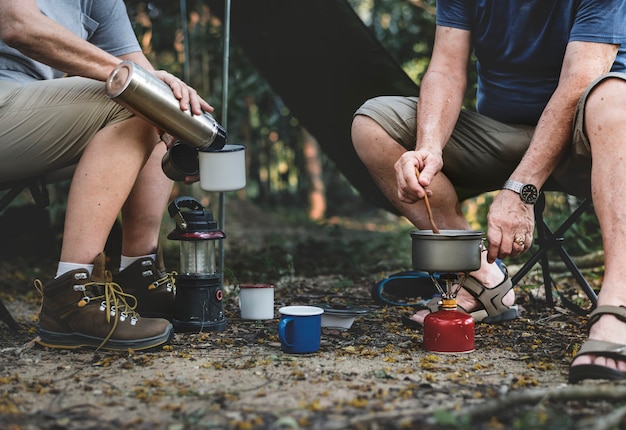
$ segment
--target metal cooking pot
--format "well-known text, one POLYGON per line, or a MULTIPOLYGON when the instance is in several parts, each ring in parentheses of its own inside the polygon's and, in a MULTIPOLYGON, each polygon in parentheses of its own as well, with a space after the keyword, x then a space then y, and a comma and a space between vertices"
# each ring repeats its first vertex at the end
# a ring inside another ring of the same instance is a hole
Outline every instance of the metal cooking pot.
POLYGON ((412 265, 414 269, 431 273, 470 272, 479 269, 481 264, 481 252, 483 237, 483 232, 470 230, 441 230, 438 235, 429 230, 410 231, 412 239, 412 265))

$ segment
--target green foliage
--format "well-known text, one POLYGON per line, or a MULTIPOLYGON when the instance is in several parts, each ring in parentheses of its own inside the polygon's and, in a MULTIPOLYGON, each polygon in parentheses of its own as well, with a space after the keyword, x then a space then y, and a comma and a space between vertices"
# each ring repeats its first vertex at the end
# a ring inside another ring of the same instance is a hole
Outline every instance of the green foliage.
POLYGON ((420 2, 421 8, 414 3, 394 0, 350 0, 351 5, 376 36, 396 60, 402 65, 409 64, 417 58, 430 58, 434 41, 435 1, 431 0, 420 2))
MULTIPOLYGON (((569 253, 573 255, 583 255, 601 249, 602 245, 601 234, 598 222, 594 212, 591 210, 584 213, 578 221, 570 227, 564 236, 564 240, 569 253)), ((582 199, 561 193, 548 193, 546 201, 546 209, 543 214, 547 224, 555 228, 563 222, 581 203, 582 199)))
MULTIPOLYGON (((382 0, 348 0, 355 10, 389 52, 393 58, 401 64, 404 70, 415 82, 419 84, 428 66, 434 43, 435 27, 436 0, 414 1, 382 0)), ((463 106, 472 110, 475 106, 477 75, 474 65, 476 60, 473 56, 468 71, 468 86, 463 106)))

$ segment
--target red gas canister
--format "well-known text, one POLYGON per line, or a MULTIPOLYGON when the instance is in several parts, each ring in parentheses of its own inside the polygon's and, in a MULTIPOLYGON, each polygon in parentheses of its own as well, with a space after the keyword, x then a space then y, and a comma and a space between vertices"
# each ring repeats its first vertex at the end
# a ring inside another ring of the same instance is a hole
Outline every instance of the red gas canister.
POLYGON ((473 317, 456 309, 456 299, 444 300, 440 310, 427 315, 424 320, 424 329, 423 346, 425 350, 433 352, 448 353, 464 353, 471 352, 475 349, 474 338, 474 322, 473 317))

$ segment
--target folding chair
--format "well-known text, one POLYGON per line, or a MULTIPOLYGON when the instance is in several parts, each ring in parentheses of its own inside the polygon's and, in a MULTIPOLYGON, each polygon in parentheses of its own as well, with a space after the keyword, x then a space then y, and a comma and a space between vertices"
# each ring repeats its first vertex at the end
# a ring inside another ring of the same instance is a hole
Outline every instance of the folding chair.
MULTIPOLYGON (((597 304, 597 295, 585 278, 582 273, 565 248, 563 242, 563 236, 569 228, 579 220, 582 215, 592 207, 591 198, 587 197, 581 203, 556 230, 552 231, 546 222, 543 215, 546 206, 545 195, 542 191, 534 207, 534 213, 536 229, 536 238, 534 242, 538 247, 515 275, 511 279, 514 286, 538 263, 541 265, 544 286, 546 295, 546 304, 551 307, 555 305, 552 293, 553 285, 556 285, 553 279, 550 267, 549 252, 554 250, 591 302, 594 308, 597 304)), ((576 311, 582 311, 576 305, 576 311)))
POLYGON ((28 188, 36 204, 42 207, 47 207, 50 203, 48 191, 46 185, 46 181, 45 177, 41 177, 37 178, 30 178, 22 180, 3 183, 0 183, 0 191, 7 191, 0 200, 0 212, 4 211, 17 196, 21 194, 24 190, 28 188))
MULTIPOLYGON (((4 211, 22 192, 28 189, 33 199, 37 205, 43 208, 50 206, 50 201, 47 184, 58 182, 62 180, 68 179, 72 176, 75 166, 69 166, 47 175, 6 182, 0 182, 0 191, 5 192, 0 199, 0 212, 4 211)), ((18 330, 20 326, 10 313, 2 301, 0 299, 0 321, 4 322, 10 329, 14 331, 18 330)))

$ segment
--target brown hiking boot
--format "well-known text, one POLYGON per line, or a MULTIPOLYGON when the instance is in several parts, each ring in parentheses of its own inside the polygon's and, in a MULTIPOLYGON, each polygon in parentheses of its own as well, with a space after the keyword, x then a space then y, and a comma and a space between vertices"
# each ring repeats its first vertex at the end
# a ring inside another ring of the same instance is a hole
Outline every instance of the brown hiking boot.
POLYGON ((164 268, 164 265, 161 253, 158 252, 157 262, 148 257, 138 260, 121 271, 113 275, 113 280, 122 287, 125 293, 131 294, 137 298, 137 306, 136 310, 141 316, 155 318, 165 318, 172 321, 174 314, 175 286, 174 273, 167 273, 164 268))
POLYGON ((139 350, 151 348, 166 343, 173 335, 173 327, 166 319, 141 318, 135 310, 136 300, 133 296, 122 291, 119 285, 111 281, 111 274, 104 271, 104 253, 95 260, 92 276, 84 269, 73 270, 43 285, 40 280, 35 280, 35 285, 40 291, 43 297, 38 330, 39 338, 38 343, 46 347, 66 349, 73 349, 81 347, 94 347, 98 349, 117 350, 139 350))

